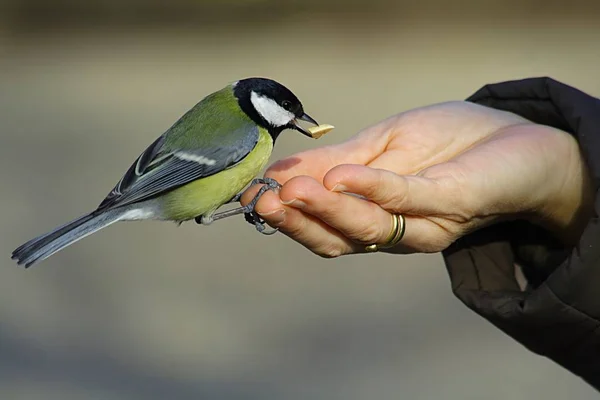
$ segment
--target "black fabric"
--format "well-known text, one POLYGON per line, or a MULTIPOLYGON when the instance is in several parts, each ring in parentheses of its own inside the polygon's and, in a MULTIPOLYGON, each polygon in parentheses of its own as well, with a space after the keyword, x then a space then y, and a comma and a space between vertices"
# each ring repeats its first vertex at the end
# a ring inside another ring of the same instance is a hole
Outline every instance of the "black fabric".
POLYGON ((592 175, 595 188, 595 214, 589 221, 578 244, 572 248, 565 248, 542 229, 526 222, 520 221, 499 224, 471 233, 452 244, 443 254, 455 295, 470 308, 532 351, 549 358, 581 377, 600 391, 600 222, 600 198, 598 190, 600 183, 600 100, 550 78, 533 78, 487 85, 466 100, 482 105, 512 112, 540 124, 552 126, 570 133, 577 139, 592 175), (515 264, 520 266, 529 283, 524 290, 515 276, 515 264))

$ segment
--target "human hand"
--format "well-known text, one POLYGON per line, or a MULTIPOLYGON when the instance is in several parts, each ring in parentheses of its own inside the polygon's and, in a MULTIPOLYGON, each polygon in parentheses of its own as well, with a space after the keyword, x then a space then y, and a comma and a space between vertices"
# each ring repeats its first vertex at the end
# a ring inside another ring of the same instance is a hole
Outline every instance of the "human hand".
MULTIPOLYGON (((321 256, 334 257, 345 254, 364 252, 366 244, 381 243, 391 230, 391 213, 400 213, 406 217, 406 234, 399 245, 385 252, 439 252, 458 238, 483 226, 505 219, 525 218, 549 228, 568 242, 578 235, 582 219, 577 216, 590 212, 591 186, 576 141, 567 133, 549 127, 534 124, 516 115, 464 102, 451 102, 420 108, 399 114, 366 129, 346 142, 300 153, 272 165, 265 174, 283 184, 279 194, 267 193, 258 202, 256 210, 268 223, 321 256), (363 196, 366 200, 343 193, 348 192, 363 196)), ((258 188, 252 186, 242 197, 242 204, 248 203, 258 188)))

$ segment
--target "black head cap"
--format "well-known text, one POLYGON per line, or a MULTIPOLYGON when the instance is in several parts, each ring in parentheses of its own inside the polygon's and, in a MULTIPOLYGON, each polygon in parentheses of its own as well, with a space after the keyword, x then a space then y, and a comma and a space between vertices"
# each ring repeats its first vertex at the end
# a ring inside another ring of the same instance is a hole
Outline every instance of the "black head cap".
POLYGON ((298 98, 287 88, 281 84, 273 80, 264 78, 248 78, 239 81, 234 84, 234 93, 242 110, 254 121, 259 125, 265 128, 270 132, 274 139, 285 129, 295 129, 305 134, 308 133, 297 125, 296 119, 308 120, 316 124, 312 118, 308 117, 304 112, 302 104, 298 98))

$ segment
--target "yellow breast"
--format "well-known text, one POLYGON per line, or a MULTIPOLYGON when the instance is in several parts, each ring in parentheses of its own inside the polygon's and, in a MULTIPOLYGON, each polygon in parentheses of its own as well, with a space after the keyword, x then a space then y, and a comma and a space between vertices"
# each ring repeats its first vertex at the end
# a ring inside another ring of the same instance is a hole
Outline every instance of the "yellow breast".
POLYGON ((246 187, 260 172, 267 164, 273 148, 273 140, 269 133, 260 127, 258 142, 254 149, 240 162, 233 167, 220 172, 211 176, 194 181, 163 196, 162 205, 165 217, 170 220, 181 221, 189 220, 201 215, 214 211, 232 198, 246 187))

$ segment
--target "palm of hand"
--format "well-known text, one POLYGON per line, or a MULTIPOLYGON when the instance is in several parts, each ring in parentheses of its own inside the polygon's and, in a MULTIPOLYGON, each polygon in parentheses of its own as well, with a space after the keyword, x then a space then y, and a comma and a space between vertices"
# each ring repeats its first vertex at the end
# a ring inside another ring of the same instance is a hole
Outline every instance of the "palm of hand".
POLYGON ((548 206, 543 200, 564 186, 570 175, 556 176, 550 167, 557 158, 569 165, 576 155, 568 135, 550 128, 537 126, 517 116, 462 102, 454 102, 422 108, 390 118, 364 131, 345 143, 303 152, 273 165, 265 174, 284 184, 279 197, 272 194, 261 199, 257 209, 267 221, 319 255, 332 256, 363 251, 365 244, 382 241, 390 230, 389 213, 401 213, 406 216, 407 230, 403 245, 391 250, 401 252, 434 252, 442 250, 459 237, 499 218, 527 215, 548 206), (338 192, 339 190, 358 194, 370 200, 366 201, 338 192), (279 218, 282 207, 284 218, 279 218))

